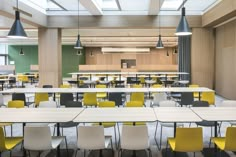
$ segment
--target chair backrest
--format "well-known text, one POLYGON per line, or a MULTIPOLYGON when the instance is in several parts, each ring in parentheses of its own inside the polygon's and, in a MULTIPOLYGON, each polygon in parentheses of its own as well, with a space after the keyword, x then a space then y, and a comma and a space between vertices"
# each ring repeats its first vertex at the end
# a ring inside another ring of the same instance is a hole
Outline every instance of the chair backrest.
POLYGON ((97 83, 96 88, 106 88, 106 85, 102 84, 98 84, 97 83))
POLYGON ((144 93, 142 92, 134 92, 132 93, 131 94, 130 101, 141 101, 144 105, 144 93))
POLYGON ((118 93, 109 93, 109 98, 108 96, 109 101, 115 101, 116 106, 122 106, 123 104, 122 97, 122 93, 120 92, 118 93))
POLYGON ((176 139, 175 151, 184 152, 192 152, 201 151, 203 148, 203 135, 201 126, 196 128, 177 128, 176 131, 176 135, 175 139, 176 139))
POLYGON ((145 149, 149 148, 148 129, 146 125, 135 126, 129 125, 124 125, 122 126, 121 143, 121 147, 122 149, 133 150, 138 150, 145 149))
POLYGON ((236 107, 236 100, 226 100, 222 101, 221 105, 218 107, 236 107))
POLYGON ((152 88, 161 88, 163 86, 160 84, 154 84, 153 83, 152 88))
POLYGON ((193 93, 191 92, 182 92, 181 95, 181 100, 180 104, 181 106, 184 105, 191 105, 192 104, 194 100, 193 93))
POLYGON ((208 101, 209 105, 215 105, 215 92, 202 92, 201 96, 201 100, 204 101, 208 101))
POLYGON ((192 107, 209 107, 209 103, 206 101, 195 101, 192 103, 192 107))
POLYGON ((73 101, 74 100, 73 93, 61 93, 60 96, 60 104, 64 106, 66 106, 66 103, 69 101, 73 101))
POLYGON ((69 107, 68 108, 70 107, 73 108, 78 107, 82 107, 82 102, 78 101, 68 101, 65 106, 65 107, 69 107))
POLYGON ((51 134, 50 127, 46 126, 39 126, 41 127, 35 126, 26 126, 24 130, 24 148, 27 150, 48 150, 52 148, 51 138, 51 134))
POLYGON ((0 107, 3 106, 4 106, 4 101, 3 96, 0 92, 0 107))
POLYGON ((154 93, 153 98, 153 106, 159 106, 159 102, 162 101, 163 101, 167 100, 167 96, 166 93, 154 93))
POLYGON ((115 107, 115 102, 113 101, 102 101, 98 103, 98 107, 115 107))
POLYGON ((83 105, 86 106, 96 106, 97 104, 97 97, 96 93, 84 93, 83 105))
POLYGON ((235 143, 236 139, 236 127, 228 127, 226 131, 226 137, 225 146, 225 150, 234 151, 236 151, 236 141, 235 143))
POLYGON ((48 101, 49 100, 49 96, 48 93, 35 93, 35 106, 37 107, 39 104, 39 102, 44 101, 48 101))
POLYGON ((135 88, 142 88, 142 84, 134 84, 130 87, 135 88))
POLYGON ((140 101, 128 101, 130 102, 126 102, 126 107, 143 107, 143 103, 140 101))
POLYGON ((24 101, 20 100, 12 100, 14 101, 9 101, 8 104, 8 108, 24 108, 24 101))
POLYGON ((104 149, 105 147, 105 141, 104 130, 103 126, 79 126, 78 129, 78 137, 77 144, 78 148, 83 149, 88 149, 93 150, 104 149))
POLYGON ((6 150, 5 142, 5 138, 4 131, 3 127, 0 127, 0 152, 6 150))
POLYGON ((57 108, 57 103, 54 101, 41 101, 40 103, 39 101, 39 106, 37 107, 42 108, 57 108))
POLYGON ((163 100, 165 101, 160 101, 159 103, 159 107, 176 107, 176 102, 172 100, 163 100))
POLYGON ((20 100, 24 101, 24 106, 28 106, 26 104, 26 97, 24 93, 13 93, 12 96, 12 100, 20 100))
POLYGON ((42 88, 53 88, 53 85, 43 85, 42 88))

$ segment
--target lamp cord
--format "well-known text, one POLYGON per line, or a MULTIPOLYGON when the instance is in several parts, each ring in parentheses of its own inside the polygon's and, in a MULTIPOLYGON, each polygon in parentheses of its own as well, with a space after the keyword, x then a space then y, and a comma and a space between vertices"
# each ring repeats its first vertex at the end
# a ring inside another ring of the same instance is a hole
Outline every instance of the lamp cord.
POLYGON ((78 35, 79 33, 79 2, 80 4, 79 0, 78 1, 78 35))
POLYGON ((160 14, 160 8, 161 10, 160 1, 162 0, 159 0, 159 35, 161 35, 161 31, 160 22, 160 17, 161 19, 160 14))
POLYGON ((16 0, 16 4, 17 10, 18 12, 18 0, 16 0))

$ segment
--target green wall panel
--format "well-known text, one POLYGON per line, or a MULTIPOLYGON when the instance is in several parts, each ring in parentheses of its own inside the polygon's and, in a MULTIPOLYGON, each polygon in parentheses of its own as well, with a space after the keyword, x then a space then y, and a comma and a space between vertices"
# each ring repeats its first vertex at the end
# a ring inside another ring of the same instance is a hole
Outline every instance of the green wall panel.
POLYGON ((29 72, 30 72, 30 65, 33 64, 38 64, 38 46, 36 45, 26 45, 22 46, 16 45, 9 45, 8 47, 9 63, 10 65, 10 61, 15 61, 16 73, 29 72), (19 55, 20 49, 23 48, 24 54, 25 55, 19 55))
MULTIPOLYGON (((16 69, 16 73, 26 72, 30 72, 30 65, 34 64, 38 64, 38 46, 36 45, 26 45, 22 46, 16 45, 9 45, 8 47, 9 61, 8 59, 9 63, 7 64, 10 64, 10 61, 14 61, 15 63, 16 69), (24 54, 25 55, 19 55, 20 49, 23 48, 24 54)), ((76 51, 73 47, 73 45, 63 45, 62 48, 62 76, 65 77, 72 77, 67 73, 73 72, 77 72, 78 70, 78 65, 81 64, 85 64, 85 49, 82 50, 82 55, 77 55, 77 49, 76 51)))

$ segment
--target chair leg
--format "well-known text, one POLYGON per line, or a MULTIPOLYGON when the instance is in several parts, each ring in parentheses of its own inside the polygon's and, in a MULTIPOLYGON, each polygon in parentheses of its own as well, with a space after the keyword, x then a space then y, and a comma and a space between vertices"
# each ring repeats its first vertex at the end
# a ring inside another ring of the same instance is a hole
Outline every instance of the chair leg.
POLYGON ((86 150, 82 150, 84 151, 84 157, 86 156, 86 150))
POLYGON ((149 153, 149 157, 152 157, 152 153, 150 148, 148 148, 149 153))
POLYGON ((117 142, 116 129, 116 125, 115 123, 114 129, 115 141, 116 148, 118 148, 117 142))
POLYGON ((12 153, 10 149, 10 157, 12 157, 12 153))
POLYGON ((167 157, 168 147, 168 138, 167 141, 166 146, 165 157, 167 157))
POLYGON ((69 153, 68 149, 67 138, 65 136, 65 141, 67 153, 67 157, 69 157, 69 153))
POLYGON ((157 133, 158 123, 157 121, 156 126, 154 138, 155 141, 158 149, 159 150, 162 148, 159 146, 156 136, 157 138, 157 133))
POLYGON ((77 157, 78 148, 77 150, 76 148, 75 155, 74 157, 77 157))
POLYGON ((161 125, 160 138, 160 151, 162 147, 162 131, 163 127, 161 125))
POLYGON ((13 123, 11 126, 11 137, 13 137, 13 123))
POLYGON ((195 157, 195 152, 193 152, 194 157, 195 157))

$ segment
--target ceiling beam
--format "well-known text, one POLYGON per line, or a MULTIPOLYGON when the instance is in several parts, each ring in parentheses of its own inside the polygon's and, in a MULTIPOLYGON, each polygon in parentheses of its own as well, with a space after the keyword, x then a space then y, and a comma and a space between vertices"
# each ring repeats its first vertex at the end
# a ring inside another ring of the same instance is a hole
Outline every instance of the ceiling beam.
POLYGON ((93 15, 102 15, 103 14, 101 9, 95 0, 80 0, 80 3, 93 15))
POLYGON ((159 12, 162 5, 164 1, 165 0, 150 0, 149 6, 148 15, 158 15, 159 12))

